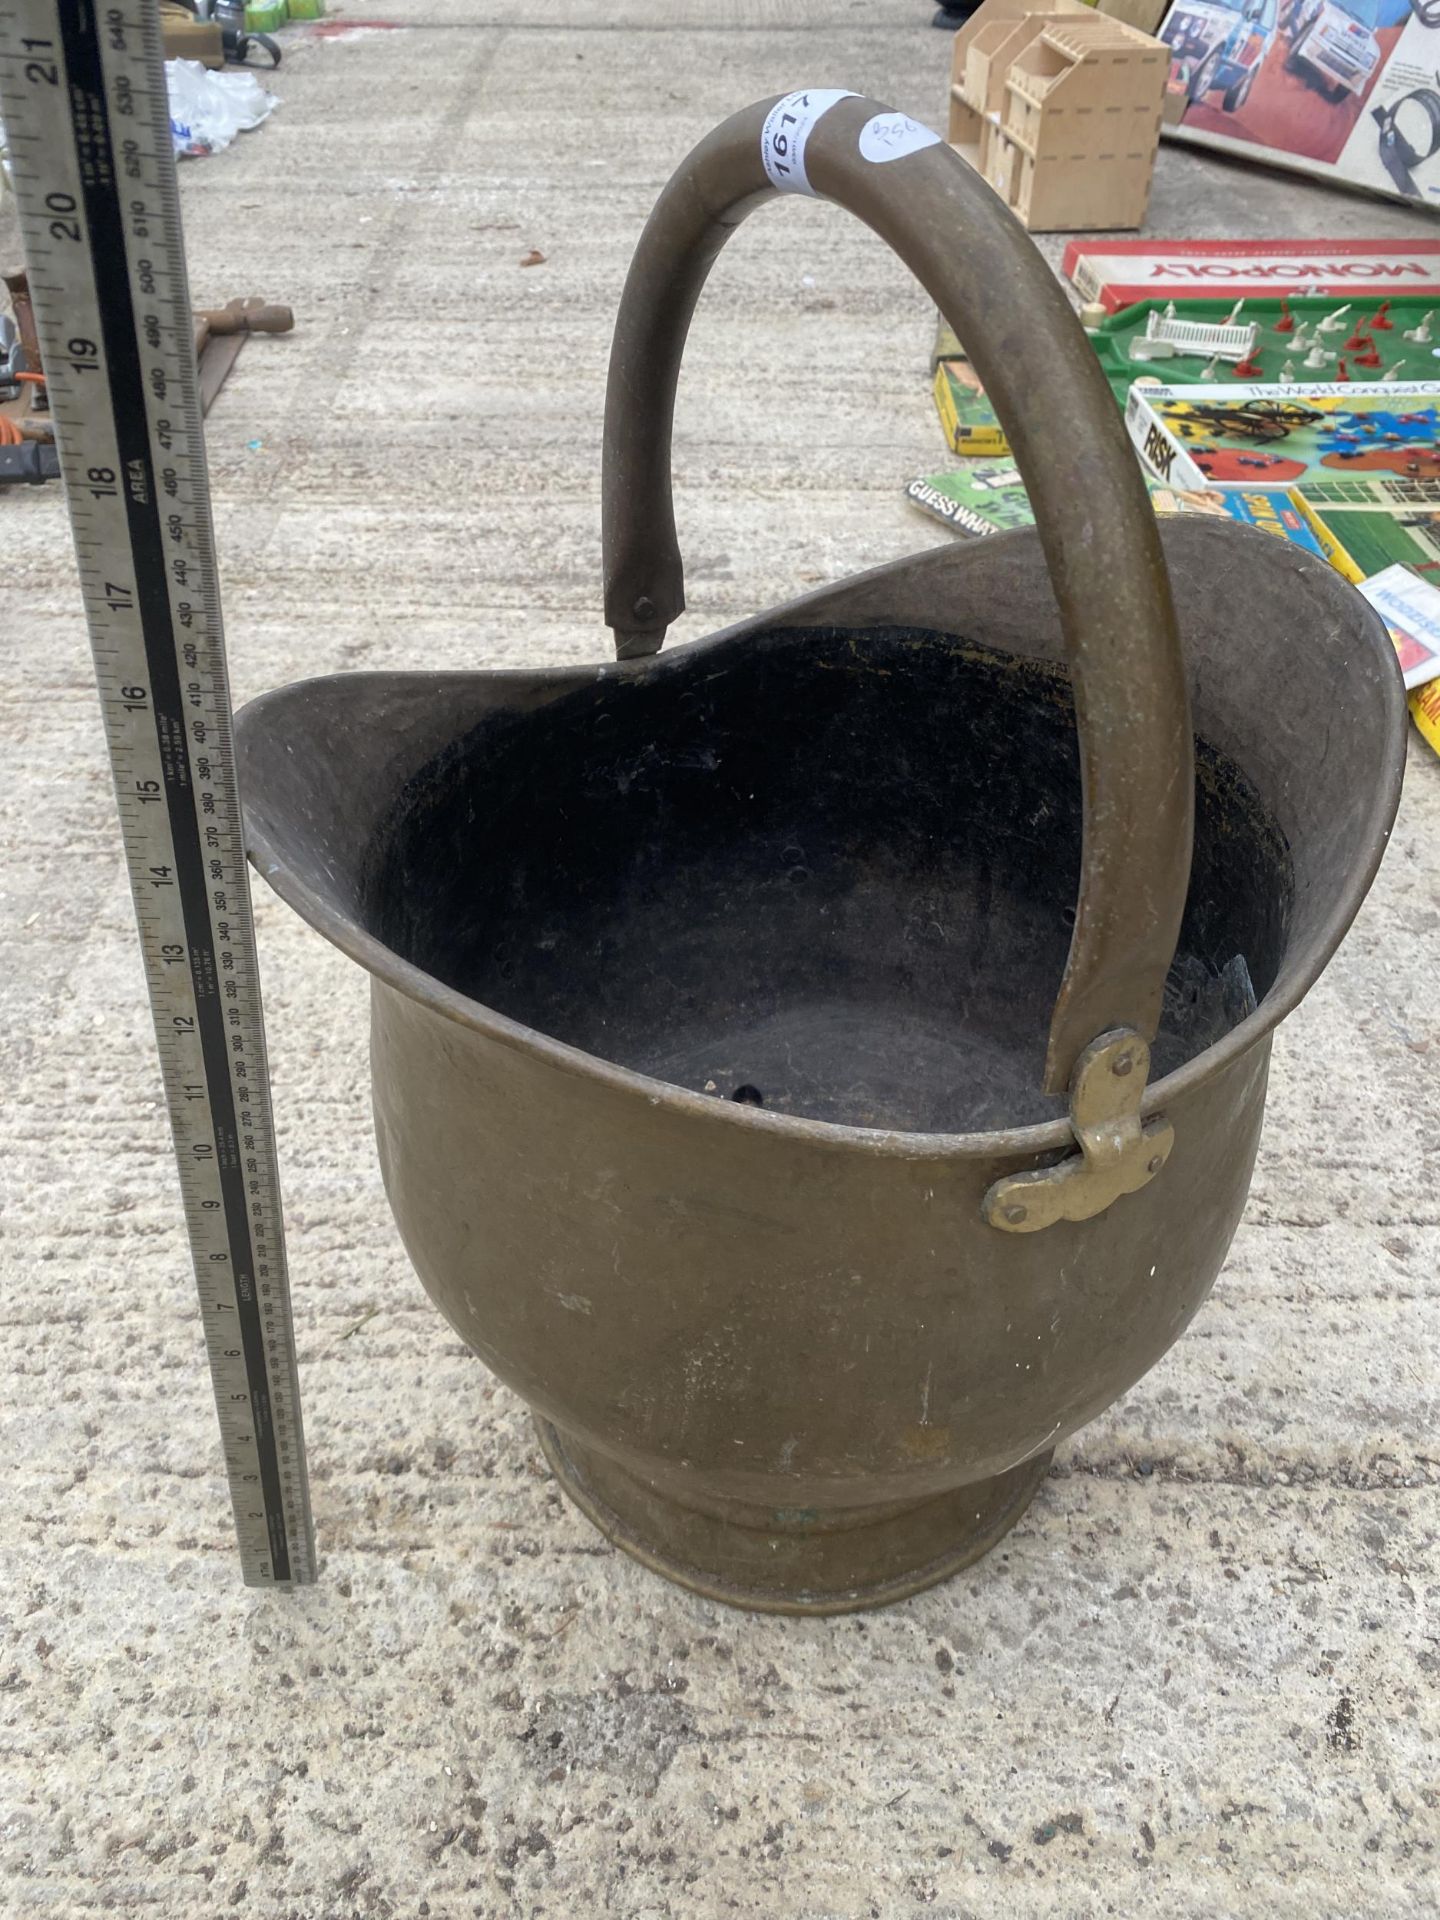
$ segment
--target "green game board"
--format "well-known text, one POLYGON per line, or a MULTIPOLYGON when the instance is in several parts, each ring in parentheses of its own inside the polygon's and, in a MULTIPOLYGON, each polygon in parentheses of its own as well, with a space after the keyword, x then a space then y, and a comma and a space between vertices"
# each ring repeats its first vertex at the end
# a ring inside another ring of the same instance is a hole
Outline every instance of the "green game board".
POLYGON ((1359 574, 1368 577, 1398 562, 1433 580, 1440 574, 1440 482, 1366 477, 1316 480, 1308 483, 1303 497, 1308 519, 1337 540, 1359 574))
MULTIPOLYGON (((1151 310, 1164 312, 1166 301, 1145 302, 1119 311, 1089 336, 1118 403, 1124 408, 1131 385, 1139 378, 1158 380, 1165 385, 1248 385, 1279 381, 1286 360, 1293 360, 1296 384, 1335 381, 1336 361, 1319 370, 1303 367, 1304 349, 1296 352, 1288 345, 1293 336, 1274 332, 1283 311, 1279 297, 1245 300, 1238 319, 1258 321, 1261 328, 1256 354, 1259 371, 1241 378, 1233 373, 1233 363, 1221 362, 1206 381, 1207 358, 1179 356, 1148 362, 1131 361, 1128 354, 1129 340, 1143 333, 1151 310)), ((1386 316, 1392 327, 1372 334, 1383 362, 1381 368, 1347 367, 1354 382, 1373 381, 1399 361, 1395 381, 1440 381, 1440 301, 1433 295, 1391 296, 1386 316), (1434 313, 1431 342, 1417 344, 1404 338, 1405 329, 1418 327, 1428 313, 1434 313)), ((934 393, 947 446, 952 452, 995 459, 1008 455, 994 412, 964 360, 952 355, 936 360, 934 393)), ((1332 296, 1297 295, 1288 299, 1288 309, 1297 324, 1314 332, 1318 322, 1348 304, 1347 321, 1362 323, 1372 318, 1381 302, 1374 298, 1351 302, 1332 296)), ((1234 300, 1186 300, 1176 302, 1176 318, 1216 323, 1227 320, 1234 300)), ((1352 332, 1339 335, 1339 354, 1352 332)))
MULTIPOLYGON (((1109 317, 1091 338, 1116 397, 1123 404, 1134 380, 1153 377, 1167 386, 1278 383, 1287 360, 1293 364, 1295 383, 1325 383, 1337 379, 1337 360, 1318 370, 1303 366, 1305 349, 1293 350, 1292 335, 1274 331, 1283 309, 1279 298, 1244 300, 1237 322, 1258 322, 1261 330, 1255 356, 1259 370, 1240 377, 1233 373, 1233 363, 1222 361, 1206 377, 1207 359, 1180 355, 1150 362, 1130 360, 1128 343, 1144 334, 1150 312, 1165 313, 1165 300, 1140 303, 1109 317)), ((1325 346, 1347 360, 1347 370, 1354 382, 1377 381, 1399 361, 1392 377, 1398 382, 1440 380, 1440 303, 1432 296, 1391 296, 1385 316, 1392 327, 1371 332, 1368 324, 1381 304, 1376 298, 1349 302, 1332 296, 1291 296, 1287 308, 1298 330, 1304 325, 1313 341, 1318 323, 1345 306, 1350 331, 1324 336, 1325 346), (1356 353, 1344 349, 1356 325, 1373 339, 1382 362, 1380 369, 1354 365, 1356 353), (1417 344, 1405 338, 1405 330, 1419 327, 1429 313, 1432 340, 1417 344)), ((1226 321, 1235 303, 1231 300, 1187 300, 1176 302, 1176 319, 1214 324, 1226 321)))

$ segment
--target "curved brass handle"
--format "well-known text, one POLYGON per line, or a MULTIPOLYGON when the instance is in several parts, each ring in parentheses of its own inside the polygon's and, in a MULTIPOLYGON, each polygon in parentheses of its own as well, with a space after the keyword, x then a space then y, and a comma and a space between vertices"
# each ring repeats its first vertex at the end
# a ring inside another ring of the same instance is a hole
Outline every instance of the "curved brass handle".
MULTIPOLYGON (((876 123, 899 118, 872 99, 839 97, 808 124, 801 177, 811 192, 844 205, 886 240, 911 268, 964 341, 1026 481, 1060 610, 1076 701, 1085 815, 1081 879, 1072 944, 1051 1023, 1045 1089, 1063 1094, 1083 1050, 1100 1034, 1123 1028, 1153 1039, 1188 888, 1193 816, 1193 753, 1187 693, 1166 569, 1141 472, 1095 355, 1038 250, 981 177, 939 141, 876 159, 876 123)), ((740 221, 777 191, 761 157, 762 134, 777 100, 739 112, 699 143, 665 187, 639 242, 626 282, 611 356, 605 420, 603 490, 605 609, 622 659, 654 653, 685 601, 669 474, 673 409, 682 352, 694 307, 715 258, 740 221)))

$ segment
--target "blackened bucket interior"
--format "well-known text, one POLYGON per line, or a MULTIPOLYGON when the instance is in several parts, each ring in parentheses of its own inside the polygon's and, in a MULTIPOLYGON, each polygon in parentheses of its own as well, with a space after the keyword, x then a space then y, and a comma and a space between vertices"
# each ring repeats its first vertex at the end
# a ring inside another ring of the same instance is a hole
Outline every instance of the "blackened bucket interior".
MULTIPOLYGON (((867 628, 861 633, 789 629, 747 638, 743 648, 668 656, 637 676, 604 678, 535 709, 492 713, 412 778, 372 843, 362 886, 364 922, 397 954, 479 1002, 560 1041, 673 1084, 789 1114, 860 1126, 943 1132, 990 1129, 1050 1118, 1062 1105, 1039 1091, 1050 1014, 1067 953, 1079 873, 1081 802, 1073 703, 1064 671, 932 632, 867 628)), ((1198 740, 1197 819, 1189 900, 1151 1073, 1158 1078, 1217 1040, 1265 995, 1281 962, 1291 890, 1289 852, 1240 769, 1198 740)))

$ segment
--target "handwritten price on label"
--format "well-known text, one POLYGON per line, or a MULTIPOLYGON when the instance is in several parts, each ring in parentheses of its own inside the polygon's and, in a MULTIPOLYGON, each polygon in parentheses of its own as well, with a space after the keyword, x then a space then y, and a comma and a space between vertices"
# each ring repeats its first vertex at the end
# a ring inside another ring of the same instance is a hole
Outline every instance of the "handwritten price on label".
POLYGON ((875 116, 867 122, 859 137, 859 151, 864 159, 877 164, 889 162, 940 143, 941 136, 931 129, 901 113, 893 112, 875 116))
MULTIPOLYGON (((767 177, 776 190, 814 195, 804 161, 809 135, 820 118, 841 99, 859 97, 848 90, 812 89, 787 94, 774 104, 764 121, 761 137, 761 159, 767 177)), ((940 143, 940 135, 900 112, 887 112, 871 117, 859 133, 858 148, 863 160, 877 164, 889 162, 940 143)))

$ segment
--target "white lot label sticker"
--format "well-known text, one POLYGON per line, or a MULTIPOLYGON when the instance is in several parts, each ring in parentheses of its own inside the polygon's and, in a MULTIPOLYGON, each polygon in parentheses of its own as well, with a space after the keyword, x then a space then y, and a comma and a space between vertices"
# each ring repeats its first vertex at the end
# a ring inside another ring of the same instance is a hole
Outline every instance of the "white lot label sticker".
POLYGON ((859 137, 859 149, 863 158, 873 163, 884 163, 940 143, 941 135, 902 113, 893 112, 875 116, 865 124, 859 137))
POLYGON ((805 147, 811 130, 822 115, 839 100, 856 96, 851 90, 812 89, 789 93, 777 102, 766 117, 761 135, 761 157, 766 174, 773 186, 780 190, 814 195, 804 165, 805 147))

